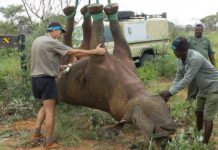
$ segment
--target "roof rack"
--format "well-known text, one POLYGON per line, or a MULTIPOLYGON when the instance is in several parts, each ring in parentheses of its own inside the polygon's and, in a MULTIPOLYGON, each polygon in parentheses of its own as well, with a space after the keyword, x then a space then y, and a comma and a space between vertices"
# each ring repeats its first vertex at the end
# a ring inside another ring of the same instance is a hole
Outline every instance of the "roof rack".
POLYGON ((149 18, 167 18, 167 13, 165 12, 161 14, 152 14, 150 15, 142 13, 140 15, 135 13, 136 12, 130 11, 118 11, 118 18, 119 20, 134 19, 145 19, 145 20, 149 18))
POLYGON ((153 18, 167 18, 167 13, 165 12, 161 14, 154 14, 148 15, 143 13, 142 12, 140 16, 144 16, 146 18, 144 19, 153 18))

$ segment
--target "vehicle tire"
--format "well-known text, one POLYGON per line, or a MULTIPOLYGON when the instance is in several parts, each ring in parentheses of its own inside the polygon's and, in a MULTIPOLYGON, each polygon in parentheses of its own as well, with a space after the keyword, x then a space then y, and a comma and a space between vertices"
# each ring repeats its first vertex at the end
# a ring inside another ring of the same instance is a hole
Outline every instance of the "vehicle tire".
POLYGON ((145 61, 150 61, 154 59, 154 55, 150 54, 143 54, 141 58, 140 57, 139 65, 142 66, 143 66, 145 61))

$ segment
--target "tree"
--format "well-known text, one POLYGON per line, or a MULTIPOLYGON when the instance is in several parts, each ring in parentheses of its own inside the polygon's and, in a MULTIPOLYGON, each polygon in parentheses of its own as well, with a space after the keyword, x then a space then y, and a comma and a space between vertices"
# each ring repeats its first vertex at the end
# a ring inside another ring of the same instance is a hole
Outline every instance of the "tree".
POLYGON ((1 35, 8 34, 17 34, 17 30, 15 29, 17 29, 15 24, 13 24, 7 21, 8 22, 0 22, 0 31, 1 35))
POLYGON ((5 22, 1 22, 0 26, 3 27, 1 33, 8 34, 21 34, 19 33, 25 34, 30 33, 31 29, 32 29, 33 23, 25 16, 21 15, 21 14, 26 11, 23 9, 23 5, 10 5, 7 7, 0 7, 0 11, 3 15, 6 20, 5 22))
POLYGON ((7 7, 0 7, 0 12, 3 14, 4 18, 8 20, 12 23, 13 23, 18 15, 25 11, 26 10, 24 10, 22 5, 10 5, 7 7))
POLYGON ((205 24, 206 28, 208 28, 210 30, 215 30, 216 26, 216 24, 218 21, 218 12, 214 15, 207 16, 201 19, 200 21, 205 24))
POLYGON ((50 19, 50 17, 54 15, 58 15, 63 14, 62 10, 63 10, 64 5, 70 6, 71 0, 65 0, 63 4, 63 0, 58 0, 60 1, 54 0, 22 0, 22 2, 24 6, 26 12, 30 19, 31 19, 30 14, 33 14, 36 18, 41 20, 42 22, 47 24, 47 23, 50 19))

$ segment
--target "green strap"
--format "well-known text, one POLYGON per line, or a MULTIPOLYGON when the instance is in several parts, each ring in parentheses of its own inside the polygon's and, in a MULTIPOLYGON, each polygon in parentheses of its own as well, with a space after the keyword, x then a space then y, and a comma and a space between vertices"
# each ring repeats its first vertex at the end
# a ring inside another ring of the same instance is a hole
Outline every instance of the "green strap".
POLYGON ((96 0, 96 3, 99 4, 99 0, 96 0))
POLYGON ((108 16, 108 20, 111 20, 109 21, 114 20, 118 20, 118 13, 116 11, 116 13, 109 15, 108 16))
POLYGON ((104 14, 102 13, 98 13, 100 14, 94 14, 92 15, 93 21, 97 21, 103 18, 104 16, 104 14))
POLYGON ((76 9, 79 3, 79 0, 76 0, 75 3, 75 4, 76 9))
POLYGON ((111 0, 108 0, 108 4, 111 4, 111 0))
POLYGON ((90 15, 88 11, 84 14, 83 15, 84 20, 88 19, 90 15))
POLYGON ((72 13, 73 14, 71 14, 68 16, 67 17, 68 20, 72 19, 76 14, 77 8, 79 4, 79 0, 75 0, 75 8, 72 13))
POLYGON ((76 12, 77 11, 73 11, 73 13, 68 16, 66 16, 67 20, 70 20, 75 16, 76 12))

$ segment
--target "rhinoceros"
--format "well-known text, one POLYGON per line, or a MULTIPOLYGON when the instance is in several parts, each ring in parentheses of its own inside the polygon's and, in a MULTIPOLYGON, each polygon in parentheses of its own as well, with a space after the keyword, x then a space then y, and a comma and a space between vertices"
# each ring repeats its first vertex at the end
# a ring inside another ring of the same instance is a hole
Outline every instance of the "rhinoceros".
MULTIPOLYGON (((144 134, 150 137, 157 138, 166 137, 175 131, 175 124, 170 114, 169 109, 165 101, 159 96, 153 96, 146 92, 143 84, 136 73, 136 69, 134 64, 128 44, 121 31, 118 20, 117 21, 118 4, 112 3, 104 7, 100 4, 93 4, 88 6, 84 6, 81 10, 81 12, 84 16, 84 21, 82 26, 84 38, 80 48, 89 50, 95 48, 100 42, 104 47, 104 39, 103 10, 108 17, 110 27, 114 42, 114 47, 113 54, 108 53, 104 56, 94 55, 87 58, 81 59, 73 64, 70 70, 67 74, 63 74, 57 81, 59 94, 61 101, 71 105, 78 105, 101 110, 108 113, 119 122, 118 124, 132 123, 137 125, 144 134), (93 23, 91 20, 91 15, 93 18, 93 23)), ((65 34, 64 40, 67 45, 72 46, 72 29, 74 25, 74 17, 68 20, 66 27, 67 34, 65 34)), ((64 9, 65 15, 69 16, 74 10, 70 7, 64 9)))

